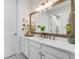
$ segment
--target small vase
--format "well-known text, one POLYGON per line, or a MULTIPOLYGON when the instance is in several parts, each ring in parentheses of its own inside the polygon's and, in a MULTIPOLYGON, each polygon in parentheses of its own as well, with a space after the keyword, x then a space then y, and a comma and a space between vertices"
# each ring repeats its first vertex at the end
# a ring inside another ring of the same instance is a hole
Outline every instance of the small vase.
POLYGON ((68 41, 70 44, 75 44, 75 38, 69 38, 68 41))

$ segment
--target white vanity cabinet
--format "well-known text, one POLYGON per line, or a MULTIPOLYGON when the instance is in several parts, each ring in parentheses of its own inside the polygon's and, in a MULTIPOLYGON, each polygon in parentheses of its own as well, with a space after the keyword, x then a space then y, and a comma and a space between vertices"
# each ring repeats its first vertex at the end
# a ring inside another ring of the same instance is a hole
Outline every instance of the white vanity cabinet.
POLYGON ((28 56, 28 40, 24 38, 21 38, 21 51, 27 58, 28 56))
POLYGON ((29 59, 41 59, 41 57, 40 50, 41 52, 40 48, 40 44, 35 42, 29 41, 29 59))
POLYGON ((29 41, 29 59, 69 59, 69 53, 62 51, 61 50, 49 47, 49 46, 38 43, 31 41, 29 41))
POLYGON ((43 59, 69 59, 69 53, 65 52, 55 48, 53 48, 46 46, 43 45, 42 48, 42 55, 43 59))
POLYGON ((75 59, 75 55, 66 51, 53 47, 39 43, 32 41, 29 40, 29 59, 75 59))
MULTIPOLYGON (((21 41, 21 50, 23 54, 26 54, 24 55, 30 59, 75 59, 75 53, 73 52, 69 52, 63 49, 64 48, 60 49, 58 48, 52 45, 52 46, 46 44, 46 43, 46 42, 40 41, 36 40, 35 41, 33 37, 33 41, 32 39, 29 39, 25 38, 27 39, 22 38, 21 41), (45 43, 45 44, 44 44, 44 43, 45 43)), ((51 43, 51 42, 47 42, 47 43, 50 43, 51 43)), ((70 51, 72 51, 71 49, 70 51)), ((52 42, 53 43, 53 40, 52 42)), ((55 42, 55 41, 54 40, 54 42, 55 42)))

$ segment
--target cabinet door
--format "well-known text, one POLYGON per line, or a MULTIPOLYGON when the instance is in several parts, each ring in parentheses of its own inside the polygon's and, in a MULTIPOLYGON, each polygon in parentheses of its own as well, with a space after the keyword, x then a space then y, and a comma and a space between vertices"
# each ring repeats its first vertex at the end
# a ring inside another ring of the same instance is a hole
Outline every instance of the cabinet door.
POLYGON ((28 50, 29 52, 28 45, 28 41, 29 40, 25 39, 25 47, 24 45, 25 49, 24 48, 25 52, 25 56, 28 57, 28 50))
POLYGON ((60 58, 54 55, 52 55, 46 52, 42 52, 42 59, 60 59, 60 58))
POLYGON ((28 40, 23 38, 21 40, 21 51, 27 58, 28 56, 28 40))
MULTIPOLYGON (((42 51, 43 51, 45 55, 47 55, 46 58, 48 55, 52 57, 51 58, 60 59, 69 59, 69 53, 65 52, 62 50, 61 50, 47 46, 42 46, 42 51), (48 53, 49 54, 47 54, 47 53, 48 53)), ((50 59, 50 58, 49 58, 49 59, 50 59)))
POLYGON ((28 56, 28 47, 25 47, 24 51, 26 51, 24 53, 27 58, 28 56))
POLYGON ((25 41, 22 37, 21 39, 21 52, 24 53, 25 52, 24 48, 25 50, 25 41))
POLYGON ((41 58, 41 54, 40 53, 39 54, 40 50, 34 47, 30 46, 29 47, 29 59, 40 59, 41 58))

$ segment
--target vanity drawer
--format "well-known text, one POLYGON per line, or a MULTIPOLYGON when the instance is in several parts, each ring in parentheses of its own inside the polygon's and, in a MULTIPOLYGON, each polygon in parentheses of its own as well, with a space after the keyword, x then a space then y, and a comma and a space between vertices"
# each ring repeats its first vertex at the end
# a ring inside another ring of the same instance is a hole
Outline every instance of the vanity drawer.
POLYGON ((40 49, 40 44, 36 42, 32 41, 29 41, 29 45, 31 45, 33 47, 40 49))
POLYGON ((61 59, 69 59, 69 53, 63 51, 58 49, 47 46, 42 45, 44 46, 42 46, 42 51, 44 51, 48 53, 57 57, 61 59))

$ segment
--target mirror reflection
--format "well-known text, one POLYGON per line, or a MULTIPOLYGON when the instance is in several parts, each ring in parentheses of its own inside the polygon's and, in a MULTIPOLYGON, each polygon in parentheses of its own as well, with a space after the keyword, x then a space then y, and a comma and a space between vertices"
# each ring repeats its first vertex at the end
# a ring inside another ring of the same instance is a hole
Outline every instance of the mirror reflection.
POLYGON ((49 33, 62 34, 67 34, 66 29, 67 28, 65 28, 68 23, 69 25, 69 15, 71 12, 71 8, 70 1, 68 0, 66 1, 65 1, 61 3, 51 7, 47 9, 42 10, 37 13, 32 15, 31 18, 31 23, 35 28, 35 32, 42 32, 49 33))

